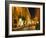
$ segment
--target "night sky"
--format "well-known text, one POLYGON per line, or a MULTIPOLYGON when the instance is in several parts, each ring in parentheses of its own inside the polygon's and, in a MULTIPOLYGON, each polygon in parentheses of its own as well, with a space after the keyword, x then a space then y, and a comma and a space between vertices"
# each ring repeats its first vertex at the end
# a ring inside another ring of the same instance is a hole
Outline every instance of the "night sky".
POLYGON ((32 18, 36 17, 35 16, 35 8, 28 8, 32 18))

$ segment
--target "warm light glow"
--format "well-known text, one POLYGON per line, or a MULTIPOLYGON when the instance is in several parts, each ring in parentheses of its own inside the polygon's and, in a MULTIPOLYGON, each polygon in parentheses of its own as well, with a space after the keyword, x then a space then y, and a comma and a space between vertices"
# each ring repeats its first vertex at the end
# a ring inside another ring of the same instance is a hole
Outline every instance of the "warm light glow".
POLYGON ((39 21, 36 22, 39 23, 39 21))
POLYGON ((22 20, 20 17, 19 19, 20 23, 22 20))
POLYGON ((23 21, 22 18, 19 18, 19 25, 22 26, 23 25, 23 21))
POLYGON ((29 19, 28 24, 31 24, 31 21, 29 19))
POLYGON ((35 21, 32 20, 32 24, 35 24, 35 21))
POLYGON ((29 16, 26 16, 29 18, 27 20, 29 21, 26 23, 31 24, 31 20, 29 16))

